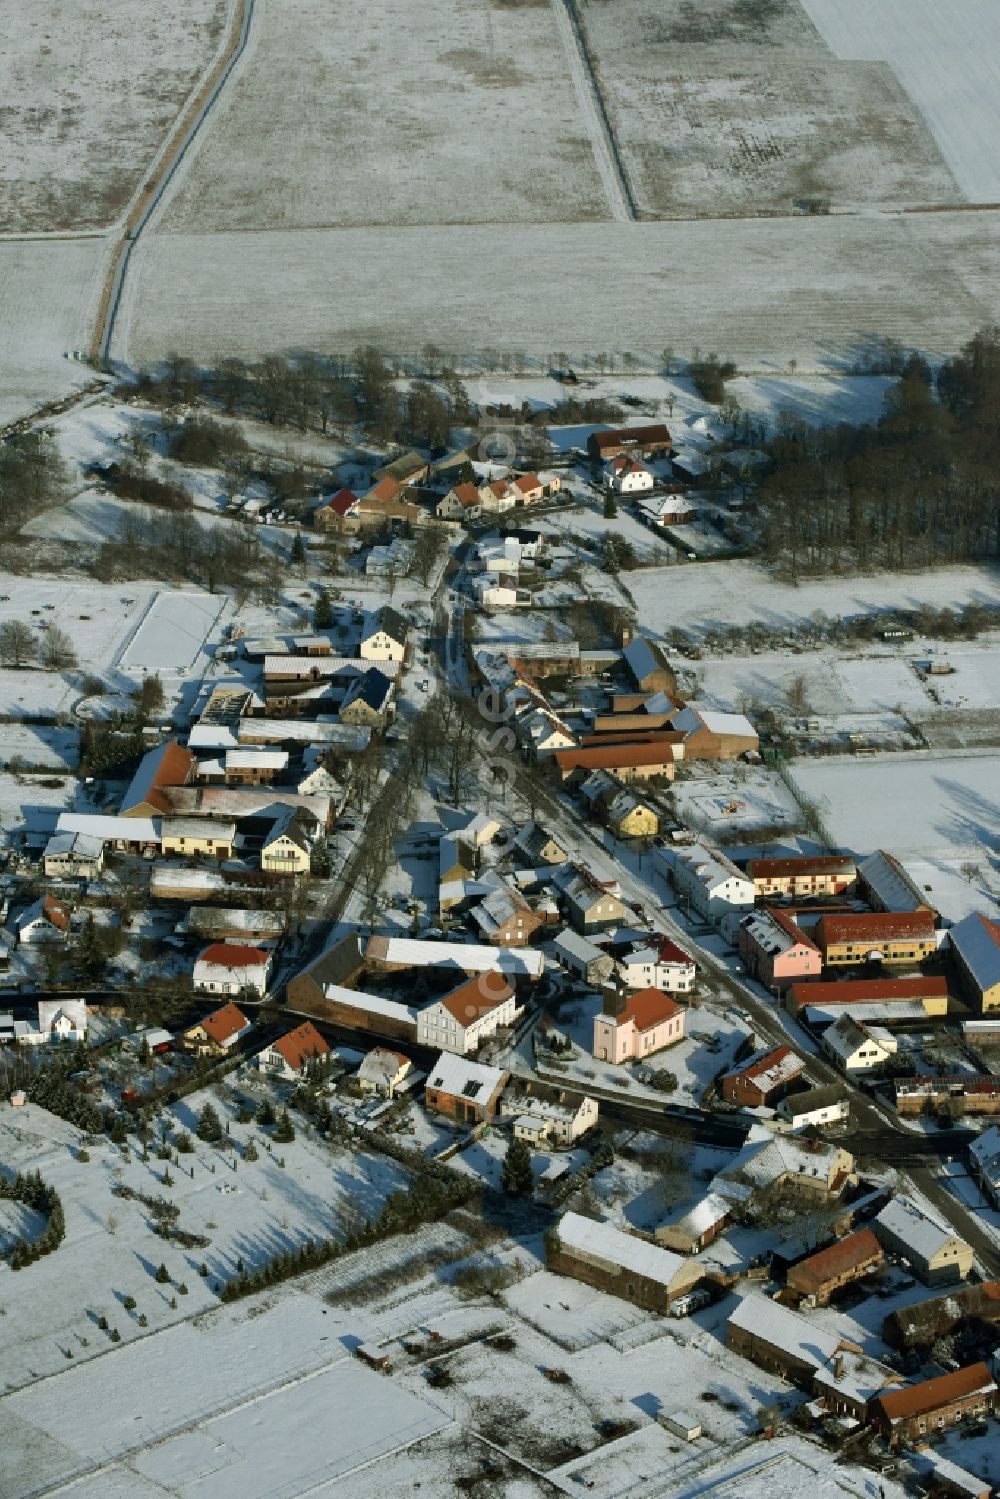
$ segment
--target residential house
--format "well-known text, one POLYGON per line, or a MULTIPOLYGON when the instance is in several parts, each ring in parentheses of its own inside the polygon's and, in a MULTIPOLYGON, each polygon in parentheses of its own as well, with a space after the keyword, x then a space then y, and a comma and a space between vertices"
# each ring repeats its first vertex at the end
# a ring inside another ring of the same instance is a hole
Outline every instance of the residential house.
POLYGON ((879 850, 860 862, 856 871, 861 894, 876 911, 891 914, 900 914, 934 911, 924 894, 893 855, 883 850, 879 850))
POLYGON ((533 1146, 552 1145, 567 1149, 597 1124, 599 1112, 598 1100, 540 1082, 520 1080, 506 1090, 501 1098, 500 1117, 514 1118, 513 1134, 533 1146))
POLYGON ((983 1192, 996 1207, 1000 1208, 1000 1126, 992 1125, 972 1140, 969 1146, 969 1158, 971 1171, 983 1192))
POLYGON ((406 490, 393 479, 387 475, 360 498, 354 515, 362 528, 373 529, 420 524, 424 514, 421 507, 406 498, 406 490))
POLYGON ((82 1042, 86 1037, 88 1020, 86 1002, 82 999, 61 999, 57 1000, 39 1000, 37 1006, 37 1027, 42 1037, 47 1041, 64 1042, 82 1042))
POLYGON ((420 1012, 417 1024, 417 1044, 463 1055, 475 1051, 482 1042, 495 1034, 498 1029, 510 1027, 514 1021, 517 1010, 514 988, 500 972, 487 972, 466 980, 420 1012))
POLYGON ((236 834, 236 821, 209 817, 186 816, 164 817, 162 824, 161 843, 163 854, 174 854, 185 857, 211 857, 221 860, 232 859, 236 834))
POLYGON ((482 496, 473 482, 462 482, 450 489, 437 505, 435 513, 439 518, 447 520, 466 521, 478 519, 483 513, 482 496))
POLYGON ((764 908, 750 913, 740 921, 737 933, 738 951, 747 973, 769 989, 780 992, 798 981, 819 976, 822 970, 822 954, 816 945, 796 923, 792 915, 781 910, 764 908))
POLYGON ((566 1212, 546 1235, 545 1254, 548 1269, 625 1300, 657 1315, 668 1314, 672 1302, 706 1278, 704 1268, 654 1244, 642 1240, 613 1226, 573 1212, 566 1212))
POLYGON ((653 489, 655 481, 652 471, 638 459, 620 454, 608 460, 604 470, 604 486, 609 492, 624 495, 633 495, 647 493, 653 489))
POLYGON ((624 639, 622 655, 623 664, 636 690, 641 693, 665 692, 672 698, 676 692, 676 678, 659 645, 641 636, 624 639))
POLYGON ((553 944, 557 958, 565 967, 591 985, 598 985, 610 978, 615 966, 613 957, 570 928, 565 928, 555 939, 553 944))
POLYGON ((650 987, 629 994, 616 989, 606 991, 603 1012, 595 1017, 592 1052, 595 1058, 614 1063, 645 1059, 654 1053, 683 1039, 685 1031, 686 1009, 670 995, 659 989, 650 987))
POLYGON ((286 876, 297 876, 309 874, 311 866, 311 853, 316 827, 315 821, 302 807, 288 806, 283 808, 263 840, 260 855, 261 869, 268 873, 286 876))
POLYGON ((875 1072, 885 1066, 897 1052, 898 1042, 884 1027, 868 1025, 844 1014, 824 1032, 821 1042, 822 1050, 847 1075, 875 1072))
POLYGON ((650 938, 617 958, 617 969, 620 981, 629 989, 654 988, 669 993, 690 993, 694 986, 697 971, 695 961, 671 939, 652 933, 650 938))
POLYGON ((719 1091, 725 1101, 749 1108, 772 1107, 789 1092, 802 1076, 804 1069, 803 1061, 786 1045, 759 1051, 747 1060, 724 1074, 720 1080, 719 1091))
POLYGON ((309 1062, 329 1055, 331 1048, 324 1038, 311 1022, 306 1021, 273 1042, 256 1055, 256 1064, 259 1070, 273 1077, 288 1081, 295 1081, 304 1075, 309 1062))
POLYGON ((342 488, 334 494, 324 499, 313 512, 313 523, 318 529, 340 533, 349 533, 357 530, 359 523, 357 517, 359 498, 354 492, 346 488, 342 488))
POLYGON ((788 1094, 778 1103, 775 1111, 778 1118, 794 1131, 812 1126, 819 1127, 845 1121, 849 1116, 850 1108, 848 1099, 841 1087, 835 1083, 788 1094))
POLYGON ((777 1374, 819 1396, 831 1411, 865 1422, 872 1405, 882 1393, 900 1382, 894 1371, 865 1356, 857 1344, 821 1328, 798 1313, 756 1292, 745 1296, 727 1321, 727 1347, 762 1368, 777 1374))
POLYGON ((122 817, 154 818, 170 811, 170 803, 163 795, 164 788, 188 785, 194 774, 197 762, 194 754, 175 740, 169 740, 146 753, 143 758, 120 805, 119 812, 122 817))
POLYGON ((117 851, 139 854, 160 851, 160 820, 62 812, 58 815, 56 833, 82 834, 101 841, 104 845, 117 851))
POLYGON ((414 450, 410 450, 374 471, 373 478, 377 481, 389 478, 404 487, 422 483, 431 472, 431 464, 422 454, 414 450))
POLYGON ((896 1194, 873 1220, 872 1228, 886 1249, 903 1257, 922 1280, 928 1285, 949 1284, 966 1279, 972 1268, 974 1250, 949 1227, 938 1221, 908 1198, 896 1194))
POLYGON ((646 498, 639 501, 639 508, 642 514, 655 525, 666 528, 674 525, 688 523, 697 517, 699 511, 688 494, 671 493, 657 496, 648 493, 646 498))
POLYGON ((360 725, 376 730, 384 729, 390 718, 394 687, 392 681, 379 669, 371 668, 348 688, 339 711, 339 717, 342 722, 360 725))
POLYGON ((400 612, 387 604, 375 611, 367 613, 363 623, 358 655, 365 661, 393 661, 402 663, 405 657, 408 634, 407 622, 400 612))
POLYGON ((671 728, 683 736, 684 758, 688 760, 727 760, 748 753, 755 753, 759 748, 759 736, 750 721, 744 715, 703 710, 688 705, 674 713, 669 720, 671 728))
POLYGON ((460 835, 444 835, 439 841, 439 854, 438 897, 440 912, 445 913, 463 903, 467 893, 466 886, 474 875, 479 861, 478 850, 460 835))
POLYGON ((538 503, 550 493, 558 492, 561 487, 561 481, 557 475, 549 473, 544 480, 536 473, 525 473, 514 478, 511 485, 516 495, 516 503, 524 505, 538 503))
POLYGON ((484 1065, 444 1051, 431 1068, 425 1090, 425 1105, 428 1111, 444 1114, 464 1124, 474 1125, 494 1120, 497 1116, 501 1096, 510 1076, 506 1069, 484 1065))
POLYGON ((803 1011, 831 1013, 833 1019, 842 1014, 849 1014, 862 1021, 898 1009, 903 1019, 913 1012, 913 1005, 919 1006, 916 1012, 932 1018, 947 1015, 949 999, 948 983, 945 978, 920 976, 890 979, 875 977, 855 980, 797 983, 791 986, 785 998, 786 1008, 798 1017, 803 1011))
POLYGON ((495 841, 499 841, 497 835, 501 833, 502 825, 501 821, 490 814, 483 812, 479 812, 469 817, 464 825, 454 830, 455 835, 471 847, 480 849, 495 841))
POLYGON ((753 883, 721 850, 696 844, 674 849, 655 849, 654 861, 671 880, 679 895, 688 901, 695 912, 705 920, 715 922, 727 914, 752 908, 754 902, 753 883))
POLYGON ((231 943, 214 943, 202 951, 194 965, 193 980, 195 991, 204 993, 264 997, 272 960, 270 952, 250 946, 231 943))
POLYGON ((197 780, 214 780, 220 778, 227 786, 250 786, 269 785, 282 776, 288 770, 289 756, 288 751, 254 748, 238 748, 226 750, 221 765, 221 777, 217 777, 212 762, 200 761, 197 770, 197 780))
POLYGON ((253 1028, 251 1023, 239 1008, 233 1003, 227 1003, 184 1032, 181 1038, 182 1044, 188 1049, 201 1053, 220 1055, 228 1051, 253 1028))
POLYGON ((909 913, 839 913, 823 915, 815 926, 816 938, 827 966, 852 966, 869 962, 880 962, 884 964, 917 964, 936 952, 938 946, 934 914, 928 910, 909 913))
POLYGON ((670 455, 672 444, 670 433, 664 424, 657 423, 614 429, 595 430, 588 438, 587 445, 589 455, 593 461, 605 461, 620 454, 630 455, 638 453, 646 457, 666 457, 670 455))
POLYGON ((487 513, 504 513, 515 508, 518 502, 518 493, 513 484, 506 479, 497 479, 482 484, 478 491, 482 512, 487 513))
POLYGON ((505 947, 527 945, 544 924, 544 916, 533 910, 522 894, 505 886, 491 891, 470 913, 470 918, 476 926, 483 941, 505 947))
POLYGON ((875 1401, 873 1411, 876 1426, 891 1449, 905 1445, 925 1445, 932 1436, 971 1416, 982 1418, 994 1414, 998 1405, 998 1387, 986 1364, 981 1362, 961 1369, 919 1382, 906 1388, 888 1392, 875 1401))
POLYGON ((43 860, 44 873, 49 879, 72 878, 93 879, 103 869, 105 844, 102 838, 80 832, 57 832, 49 838, 44 851, 43 860))
POLYGON ((753 881, 756 899, 787 897, 807 898, 821 896, 832 897, 841 893, 854 883, 857 875, 856 861, 852 856, 830 855, 802 855, 789 857, 753 859, 748 862, 747 873, 753 881))
POLYGON ((1000 1011, 1000 923, 977 912, 968 915, 951 928, 948 934, 950 947, 965 985, 984 1015, 1000 1011))
POLYGON ((609 742, 558 751, 553 756, 557 773, 562 780, 600 770, 611 772, 623 783, 659 778, 669 780, 674 778, 679 746, 673 735, 659 735, 649 739, 633 739, 629 742, 609 742))
POLYGON ((799 1261, 788 1270, 786 1284, 814 1305, 826 1305, 837 1290, 877 1270, 884 1263, 884 1249, 870 1228, 864 1227, 799 1261))
POLYGON ((683 1210, 676 1220, 658 1225, 654 1231, 654 1237, 657 1243, 667 1249, 689 1255, 700 1253, 720 1236, 729 1222, 733 1209, 732 1203, 724 1197, 714 1192, 709 1192, 692 1207, 683 1210))
POLYGON ((628 838, 653 837, 659 832, 660 820, 656 811, 645 801, 630 791, 622 790, 604 802, 604 817, 616 838, 628 838))
POLYGON ((15 922, 15 930, 19 945, 28 946, 65 941, 69 935, 72 912, 70 907, 52 896, 42 896, 18 916, 15 922))
POLYGON ((576 740, 572 730, 549 709, 530 705, 527 710, 515 717, 514 724, 515 731, 536 763, 555 755, 557 751, 575 747, 576 740))
POLYGON ((713 1189, 735 1201, 745 1200, 748 1194, 765 1192, 778 1187, 788 1187, 804 1195, 826 1201, 840 1196, 857 1181, 852 1154, 842 1147, 806 1137, 771 1135, 761 1139, 752 1132, 743 1150, 713 1179, 713 1189))
POLYGON ((568 852, 545 828, 534 822, 529 822, 517 835, 514 840, 514 849, 533 867, 543 864, 557 865, 564 863, 568 857, 568 852))
POLYGON ((386 1099, 394 1098, 397 1091, 414 1070, 412 1060, 402 1053, 380 1046, 372 1049, 365 1056, 357 1074, 357 1080, 362 1092, 375 1094, 386 1099))
POLYGON ((562 895, 571 925, 580 933, 586 934, 608 929, 621 924, 625 915, 625 907, 620 897, 618 882, 614 880, 602 881, 588 871, 574 865, 567 865, 555 882, 562 895))

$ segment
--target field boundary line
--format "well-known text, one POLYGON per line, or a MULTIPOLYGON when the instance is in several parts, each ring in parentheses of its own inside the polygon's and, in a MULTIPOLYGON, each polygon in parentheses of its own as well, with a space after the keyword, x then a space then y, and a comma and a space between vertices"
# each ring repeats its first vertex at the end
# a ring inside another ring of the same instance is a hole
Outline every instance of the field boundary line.
POLYGON ((121 235, 114 249, 99 303, 90 348, 90 361, 99 367, 107 361, 125 281, 134 248, 160 202, 166 189, 201 129, 247 45, 255 9, 255 0, 237 0, 227 43, 198 91, 188 104, 160 152, 153 174, 142 186, 122 225, 121 235))
POLYGON ((557 27, 562 36, 580 106, 591 142, 595 163, 604 186, 612 218, 621 222, 636 221, 638 215, 632 192, 618 148, 605 102, 589 50, 585 32, 577 10, 575 0, 551 0, 557 27))

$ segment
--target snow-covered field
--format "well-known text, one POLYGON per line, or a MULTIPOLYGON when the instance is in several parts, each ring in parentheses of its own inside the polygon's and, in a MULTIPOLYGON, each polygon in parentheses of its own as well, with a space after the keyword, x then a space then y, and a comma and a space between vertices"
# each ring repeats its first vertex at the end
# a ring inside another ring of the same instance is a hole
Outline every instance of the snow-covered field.
POLYGON ((30 765, 40 765, 57 769, 71 769, 76 767, 78 755, 78 735, 76 730, 34 726, 25 724, 4 724, 0 733, 0 754, 6 764, 16 757, 30 765))
MULTIPOLYGON (((3 575, 0 584, 4 596, 0 603, 0 620, 21 620, 38 626, 41 641, 41 625, 58 626, 66 632, 73 644, 79 666, 84 669, 100 670, 108 667, 160 590, 148 584, 104 585, 96 582, 78 583, 3 575)), ((18 684, 24 693, 30 695, 34 681, 43 674, 4 672, 3 678, 12 677, 11 687, 18 684)))
POLYGON ((68 14, 61 0, 36 0, 19 10, 16 26, 7 26, 0 64, 0 95, 4 100, 4 149, 0 164, 0 229, 25 231, 79 229, 107 224, 117 216, 155 154, 187 95, 213 56, 227 11, 227 0, 117 0, 113 6, 87 6, 83 14, 68 14))
POLYGON ((641 223, 520 224, 229 233, 154 233, 139 243, 116 332, 114 355, 137 363, 159 359, 169 349, 207 359, 222 354, 253 356, 293 347, 348 351, 366 340, 403 353, 418 352, 429 339, 461 360, 488 348, 518 350, 544 359, 560 348, 576 361, 589 351, 630 350, 652 369, 667 338, 679 357, 713 350, 752 370, 784 372, 793 357, 803 371, 850 368, 875 339, 887 335, 930 352, 951 350, 1000 314, 1000 241, 995 214, 923 216, 641 223))
MULTIPOLYGON (((752 562, 731 561, 628 573, 626 582, 636 601, 640 627, 655 634, 679 628, 696 633, 724 624, 741 625, 758 622, 774 628, 794 626, 820 611, 832 619, 877 611, 889 613, 897 609, 918 609, 923 603, 938 608, 958 608, 967 603, 1000 604, 1000 571, 986 567, 955 567, 919 574, 887 574, 845 578, 803 579, 798 586, 776 580, 752 562)), ((807 670, 812 657, 802 656, 803 670, 807 670)))
MULTIPOLYGON (((1000 11, 992 0, 961 0, 961 4, 944 7, 932 0, 882 0, 875 6, 868 0, 800 0, 807 13, 838 58, 887 62, 931 131, 941 153, 966 197, 973 202, 995 203, 1000 197, 1000 168, 995 147, 1000 131, 1000 11)), ((923 201, 931 201, 932 182, 923 201)))
POLYGON ((216 626, 227 601, 227 595, 213 595, 199 592, 164 590, 155 596, 142 620, 117 659, 116 665, 123 672, 137 674, 163 671, 174 674, 190 672, 202 660, 203 665, 208 663, 201 657, 206 640, 216 626))
POLYGON ((70 351, 88 349, 93 314, 103 273, 107 241, 95 238, 19 241, 0 239, 0 424, 94 379, 94 369, 63 357, 70 351))
POLYGON ((492 0, 389 0, 360 12, 346 0, 257 0, 249 52, 222 100, 207 137, 179 185, 163 220, 169 229, 281 229, 339 225, 492 223, 603 218, 608 211, 550 5, 499 5, 492 0))
MULTIPOLYGON (((956 201, 958 191, 913 100, 889 70, 872 61, 841 62, 811 25, 796 0, 760 11, 731 6, 724 0, 700 0, 696 6, 661 6, 650 0, 583 0, 581 10, 620 149, 640 211, 655 216, 693 217, 702 214, 789 212, 805 198, 826 197, 835 212, 873 205, 956 201)), ((901 5, 892 7, 888 35, 911 33, 901 5)), ((841 53, 853 59, 883 58, 884 51, 841 53)), ((951 28, 940 18, 942 40, 951 28)))

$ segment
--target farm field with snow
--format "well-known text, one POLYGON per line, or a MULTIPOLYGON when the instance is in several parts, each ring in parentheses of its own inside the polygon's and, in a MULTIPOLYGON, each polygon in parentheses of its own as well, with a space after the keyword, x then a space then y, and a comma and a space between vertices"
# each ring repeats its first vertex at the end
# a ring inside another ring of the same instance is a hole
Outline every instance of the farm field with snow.
POLYGON ((548 360, 553 349, 564 349, 575 363, 587 352, 630 349, 643 364, 659 360, 662 335, 651 333, 650 306, 680 357, 697 347, 733 357, 744 369, 783 372, 793 358, 804 371, 848 369, 882 336, 931 352, 951 351, 1000 313, 998 215, 941 214, 927 216, 641 223, 627 229, 613 223, 481 225, 226 233, 154 233, 140 240, 127 285, 112 352, 131 363, 152 362, 170 349, 206 360, 220 354, 253 357, 289 348, 349 349, 368 341, 404 354, 418 352, 430 338, 461 362, 498 347, 548 360), (567 303, 567 268, 582 294, 567 303), (781 297, 782 317, 774 316, 775 296, 781 297))
MULTIPOLYGON (((905 204, 955 201, 961 194, 916 103, 883 60, 884 50, 840 53, 853 61, 841 62, 797 0, 783 0, 745 15, 724 0, 703 0, 695 7, 658 6, 654 0, 631 0, 611 6, 600 0, 585 0, 579 10, 635 201, 642 216, 695 217, 701 214, 790 212, 810 199, 828 200, 834 212, 872 204, 905 204)), ((913 33, 913 19, 892 6, 890 22, 876 28, 891 49, 913 33)), ((957 62, 974 52, 971 29, 957 46, 945 35, 940 38, 957 62)))
POLYGON ((212 58, 226 17, 227 0, 117 0, 113 7, 87 5, 84 16, 71 17, 59 0, 33 0, 6 29, 0 65, 0 95, 4 100, 4 151, 0 163, 0 231, 76 230, 109 224, 120 214, 193 86, 212 58))
POLYGON ((19 242, 0 239, 0 425, 41 403, 85 385, 95 377, 92 367, 65 359, 67 352, 88 348, 91 321, 103 274, 108 242, 99 237, 19 242))
POLYGON ((162 219, 166 230, 251 230, 343 225, 562 222, 607 216, 603 192, 552 9, 548 4, 502 6, 491 0, 427 0, 416 8, 406 0, 389 0, 360 14, 347 0, 257 0, 249 51, 221 101, 204 142, 179 182, 162 219))

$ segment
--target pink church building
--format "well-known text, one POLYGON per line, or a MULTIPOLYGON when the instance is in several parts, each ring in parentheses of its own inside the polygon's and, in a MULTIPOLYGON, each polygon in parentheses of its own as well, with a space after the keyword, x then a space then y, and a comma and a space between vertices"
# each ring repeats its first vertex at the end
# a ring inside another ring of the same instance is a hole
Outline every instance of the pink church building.
POLYGON ((682 1039, 685 1033, 685 1008, 670 995, 652 987, 626 995, 609 991, 602 1013, 594 1019, 593 1055, 596 1059, 617 1063, 643 1058, 682 1039))

